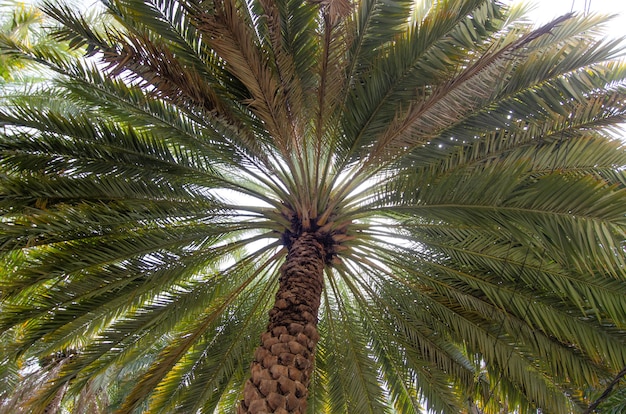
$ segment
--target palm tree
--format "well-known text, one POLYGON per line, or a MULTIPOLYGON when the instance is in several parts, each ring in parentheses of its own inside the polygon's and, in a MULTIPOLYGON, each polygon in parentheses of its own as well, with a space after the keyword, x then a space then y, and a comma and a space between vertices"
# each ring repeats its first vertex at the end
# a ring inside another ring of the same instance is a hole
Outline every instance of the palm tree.
POLYGON ((626 367, 615 376, 608 384, 603 384, 605 388, 600 390, 594 389, 590 390, 590 393, 594 394, 594 401, 590 404, 585 412, 590 414, 596 412, 606 414, 617 414, 623 412, 626 408, 626 387, 620 386, 620 382, 626 375, 626 367))
MULTIPOLYGON (((11 0, 7 0, 0 3, 0 43, 7 44, 20 45, 25 48, 33 47, 53 49, 59 53, 70 53, 65 44, 54 40, 45 35, 45 25, 51 23, 46 21, 46 16, 37 8, 31 4, 11 0)), ((48 79, 38 74, 30 59, 22 59, 19 54, 9 53, 2 53, 0 57, 0 85, 10 82, 23 83, 48 79)))
MULTIPOLYGON (((3 38, 7 38, 14 42, 22 42, 27 44, 31 42, 32 38, 36 36, 34 32, 41 22, 43 14, 39 10, 34 7, 27 7, 26 5, 17 3, 8 5, 0 4, 0 11, 4 12, 0 20, 0 33, 3 38)), ((10 80, 17 74, 24 69, 24 61, 17 60, 15 55, 4 55, 3 53, 0 57, 0 82, 4 83, 8 80, 10 80)))
POLYGON ((273 412, 277 413, 544 412, 581 412, 590 404, 583 391, 611 380, 626 364, 626 151, 613 133, 626 114, 625 65, 617 61, 620 43, 597 37, 603 18, 567 15, 537 29, 522 21, 523 9, 488 0, 409 1, 399 0, 248 0, 105 0, 112 22, 98 31, 69 6, 46 4, 43 9, 63 27, 53 36, 87 53, 85 59, 69 59, 41 48, 5 43, 2 50, 45 64, 58 75, 46 94, 23 98, 0 110, 0 194, 2 360, 31 366, 36 375, 48 375, 25 404, 32 413, 43 412, 62 395, 61 405, 70 411, 89 387, 115 391, 118 413, 273 412), (43 364, 52 355, 66 355, 60 364, 43 364))
POLYGON ((611 389, 612 394, 608 394, 607 400, 603 400, 596 406, 598 411, 590 411, 591 413, 595 412, 601 414, 616 414, 623 413, 626 409, 626 388, 622 386, 621 388, 615 390, 611 389))

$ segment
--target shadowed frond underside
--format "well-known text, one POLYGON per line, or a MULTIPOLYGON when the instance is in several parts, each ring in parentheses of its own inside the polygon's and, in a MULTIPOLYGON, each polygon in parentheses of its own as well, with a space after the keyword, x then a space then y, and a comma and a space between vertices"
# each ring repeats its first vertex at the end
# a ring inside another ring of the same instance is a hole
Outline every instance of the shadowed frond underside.
POLYGON ((626 114, 626 66, 618 59, 620 43, 597 36, 602 17, 566 15, 536 29, 515 19, 500 1, 258 0, 105 0, 105 12, 97 24, 68 6, 46 3, 42 10, 57 24, 52 37, 84 54, 83 59, 0 36, 0 52, 44 66, 53 78, 27 93, 4 97, 0 109, 0 281, 1 412, 43 413, 55 407, 116 413, 229 412, 326 413, 495 412, 546 413, 583 412, 589 404, 588 387, 603 388, 626 366, 626 147, 615 135, 626 114))

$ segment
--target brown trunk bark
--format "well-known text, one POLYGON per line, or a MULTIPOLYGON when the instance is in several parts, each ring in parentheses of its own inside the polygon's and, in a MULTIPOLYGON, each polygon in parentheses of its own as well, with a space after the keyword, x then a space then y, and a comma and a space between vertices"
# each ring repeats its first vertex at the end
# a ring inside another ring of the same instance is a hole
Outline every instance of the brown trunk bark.
POLYGON ((278 413, 283 414, 305 414, 306 410, 309 383, 313 369, 315 348, 319 338, 317 330, 317 318, 323 286, 323 277, 325 252, 323 247, 311 233, 303 233, 294 242, 281 269, 281 275, 273 309, 269 313, 270 319, 267 330, 261 337, 261 345, 256 349, 251 368, 251 378, 245 383, 244 398, 239 405, 238 414, 278 413))

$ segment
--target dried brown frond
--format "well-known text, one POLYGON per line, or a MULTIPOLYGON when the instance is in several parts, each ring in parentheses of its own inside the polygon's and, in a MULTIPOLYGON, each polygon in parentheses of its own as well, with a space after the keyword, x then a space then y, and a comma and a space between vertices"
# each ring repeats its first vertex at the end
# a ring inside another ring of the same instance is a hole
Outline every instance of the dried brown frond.
POLYGON ((270 56, 261 54, 258 44, 259 40, 252 29, 238 14, 237 5, 231 0, 216 2, 214 14, 205 13, 196 17, 198 30, 206 36, 207 42, 224 62, 228 71, 244 84, 250 94, 250 100, 246 102, 258 117, 264 122, 269 133, 277 142, 279 148, 285 152, 287 148, 285 144, 288 140, 291 133, 282 96, 279 86, 280 82, 277 78, 270 56))

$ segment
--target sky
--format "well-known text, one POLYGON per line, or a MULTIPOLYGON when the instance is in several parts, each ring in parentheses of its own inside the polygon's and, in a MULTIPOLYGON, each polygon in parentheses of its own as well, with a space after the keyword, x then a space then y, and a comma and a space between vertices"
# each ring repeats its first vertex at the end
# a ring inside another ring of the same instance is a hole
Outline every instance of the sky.
POLYGON ((626 36, 626 0, 527 0, 526 2, 536 6, 529 16, 538 23, 545 23, 553 18, 567 13, 571 11, 583 13, 587 11, 594 13, 605 14, 614 14, 618 15, 607 25, 607 33, 612 37, 619 37, 626 36))
MULTIPOLYGON (((572 11, 579 12, 583 12, 587 11, 605 14, 616 14, 618 15, 607 27, 608 32, 614 37, 626 36, 626 0, 522 0, 526 3, 536 5, 535 9, 531 12, 530 16, 532 20, 538 23, 544 23, 554 18, 572 11)), ((80 4, 87 8, 92 7, 99 0, 73 0, 75 3, 80 4)), ((503 0, 504 2, 513 3, 521 2, 519 0, 503 0)))
MULTIPOLYGON (((611 15, 616 15, 612 20, 608 22, 605 30, 607 37, 612 38, 626 37, 626 0, 524 0, 525 2, 537 6, 530 12, 529 16, 532 20, 540 24, 549 21, 554 18, 572 11, 582 13, 586 12, 611 15)), ((626 124, 623 127, 622 139, 626 142, 626 124)), ((515 2, 519 2, 519 0, 503 0, 506 1, 515 2)), ((626 44, 625 40, 622 44, 626 44)))

